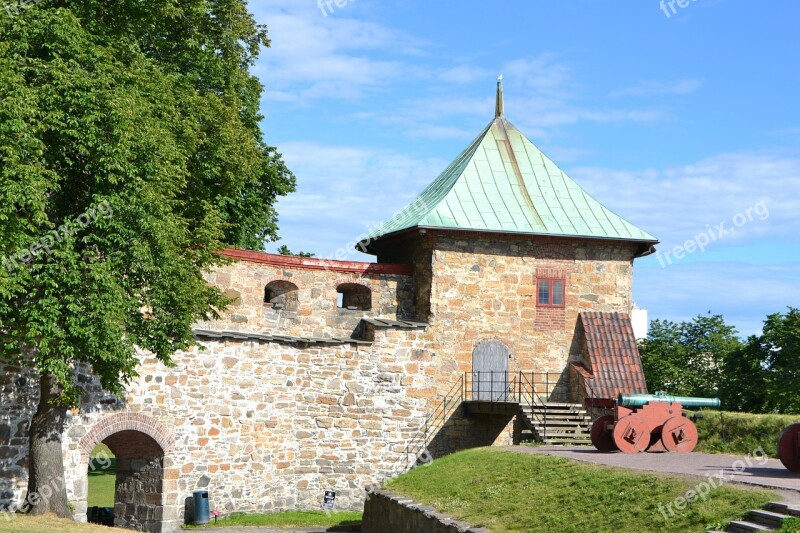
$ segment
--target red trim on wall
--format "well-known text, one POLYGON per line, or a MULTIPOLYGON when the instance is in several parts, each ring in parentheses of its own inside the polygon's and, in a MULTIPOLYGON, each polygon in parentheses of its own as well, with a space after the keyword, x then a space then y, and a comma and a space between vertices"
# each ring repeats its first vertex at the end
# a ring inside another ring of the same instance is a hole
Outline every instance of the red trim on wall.
POLYGON ((226 257, 257 263, 266 264, 281 267, 314 270, 326 270, 336 272, 341 272, 361 274, 414 275, 413 265, 407 264, 373 263, 344 261, 288 256, 235 249, 225 249, 219 253, 226 257))

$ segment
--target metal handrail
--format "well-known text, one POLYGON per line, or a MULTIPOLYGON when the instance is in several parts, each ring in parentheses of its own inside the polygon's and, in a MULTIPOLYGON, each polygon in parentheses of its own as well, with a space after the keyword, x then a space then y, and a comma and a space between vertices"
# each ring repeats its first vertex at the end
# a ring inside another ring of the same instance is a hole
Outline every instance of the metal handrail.
POLYGON ((420 454, 426 451, 429 444, 429 437, 436 434, 446 422, 449 415, 454 411, 453 405, 458 406, 465 400, 464 376, 460 376, 435 408, 433 412, 424 422, 421 429, 416 432, 407 442, 405 450, 392 469, 392 473, 400 474, 407 471, 408 458, 413 455, 418 460, 420 454))
POLYGON ((519 372, 519 402, 520 406, 525 405, 531 407, 531 416, 542 424, 543 428, 542 440, 546 440, 547 430, 547 409, 542 409, 542 416, 538 416, 535 407, 537 400, 539 405, 542 406, 546 405, 546 400, 545 402, 536 390, 535 376, 532 372, 530 381, 524 372, 519 372))
POLYGON ((516 394, 517 386, 517 378, 508 372, 490 371, 465 372, 463 376, 464 382, 464 397, 466 400, 479 401, 487 401, 504 402, 513 401, 516 394), (489 387, 488 391, 481 388, 488 383, 489 387), (488 373, 489 379, 484 378, 488 373), (484 396, 488 392, 488 397, 484 396))

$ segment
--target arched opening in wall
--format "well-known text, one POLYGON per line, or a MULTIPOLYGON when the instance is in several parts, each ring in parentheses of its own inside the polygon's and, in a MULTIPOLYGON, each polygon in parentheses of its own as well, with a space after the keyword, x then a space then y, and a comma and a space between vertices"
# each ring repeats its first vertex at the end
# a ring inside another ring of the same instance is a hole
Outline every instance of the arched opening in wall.
POLYGON ((264 303, 276 310, 296 311, 299 304, 299 290, 297 286, 291 282, 280 280, 275 280, 266 285, 264 293, 264 303))
POLYGON ((370 310, 372 305, 372 292, 368 287, 354 283, 344 283, 337 286, 337 291, 338 295, 337 304, 340 309, 353 310, 359 310, 363 311, 370 310))
MULTIPOLYGON (((135 430, 123 430, 112 434, 101 441, 112 455, 114 464, 113 501, 113 526, 142 531, 154 532, 161 531, 162 523, 163 507, 164 450, 153 438, 146 434, 135 430)), ((94 460, 90 459, 88 467, 89 487, 89 505, 86 518, 103 524, 103 520, 93 520, 93 516, 102 519, 105 514, 92 506, 92 488, 98 489, 96 496, 106 498, 101 502, 108 503, 107 491, 111 481, 103 480, 103 487, 97 486, 93 479, 94 469, 110 466, 111 460, 110 454, 102 455, 102 448, 93 450, 98 452, 94 460)))
POLYGON ((109 448, 104 443, 100 443, 91 451, 88 469, 88 475, 87 518, 90 523, 96 523, 108 526, 114 526, 114 516, 116 473, 116 458, 109 448))

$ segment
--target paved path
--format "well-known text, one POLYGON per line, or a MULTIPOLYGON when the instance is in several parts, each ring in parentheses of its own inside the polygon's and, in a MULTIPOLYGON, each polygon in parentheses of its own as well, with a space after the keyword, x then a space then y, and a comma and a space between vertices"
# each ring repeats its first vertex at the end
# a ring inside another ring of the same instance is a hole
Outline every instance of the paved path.
POLYGON ((717 454, 693 453, 689 454, 651 453, 629 454, 600 452, 592 448, 583 447, 529 446, 512 446, 503 449, 522 453, 543 454, 567 458, 580 461, 638 470, 705 477, 711 476, 715 480, 727 483, 738 483, 775 489, 788 502, 800 505, 800 474, 789 472, 777 459, 769 459, 759 456, 737 456, 717 454))

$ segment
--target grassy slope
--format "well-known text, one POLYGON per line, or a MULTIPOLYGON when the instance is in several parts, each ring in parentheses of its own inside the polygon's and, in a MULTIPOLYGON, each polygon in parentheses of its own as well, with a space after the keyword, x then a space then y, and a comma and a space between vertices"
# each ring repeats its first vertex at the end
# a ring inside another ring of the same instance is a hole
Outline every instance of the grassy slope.
POLYGON ((22 532, 39 533, 108 533, 113 530, 107 527, 98 525, 80 524, 67 520, 58 519, 53 516, 41 517, 32 517, 19 515, 15 515, 10 521, 6 521, 4 517, 0 516, 0 533, 18 533, 22 532))
POLYGON ((630 533, 665 531, 703 531, 711 527, 718 527, 742 516, 750 509, 759 508, 776 496, 772 492, 722 487, 711 492, 706 501, 694 503, 667 521, 659 511, 658 504, 665 505, 694 488, 701 480, 695 478, 659 476, 575 462, 560 458, 483 449, 461 452, 445 457, 391 481, 387 487, 435 507, 441 511, 498 533, 510 531, 594 532, 630 533))
POLYGON ((347 525, 360 523, 362 519, 362 512, 332 512, 328 513, 320 511, 291 511, 282 513, 266 514, 242 514, 236 513, 225 519, 218 522, 218 526, 269 526, 284 527, 289 526, 312 527, 331 527, 339 525, 347 525))
POLYGON ((790 424, 800 422, 800 415, 759 415, 742 413, 724 412, 707 410, 702 412, 705 417, 697 422, 699 437, 698 452, 723 453, 738 455, 745 455, 750 454, 761 447, 770 457, 776 457, 777 441, 784 428, 790 424))

